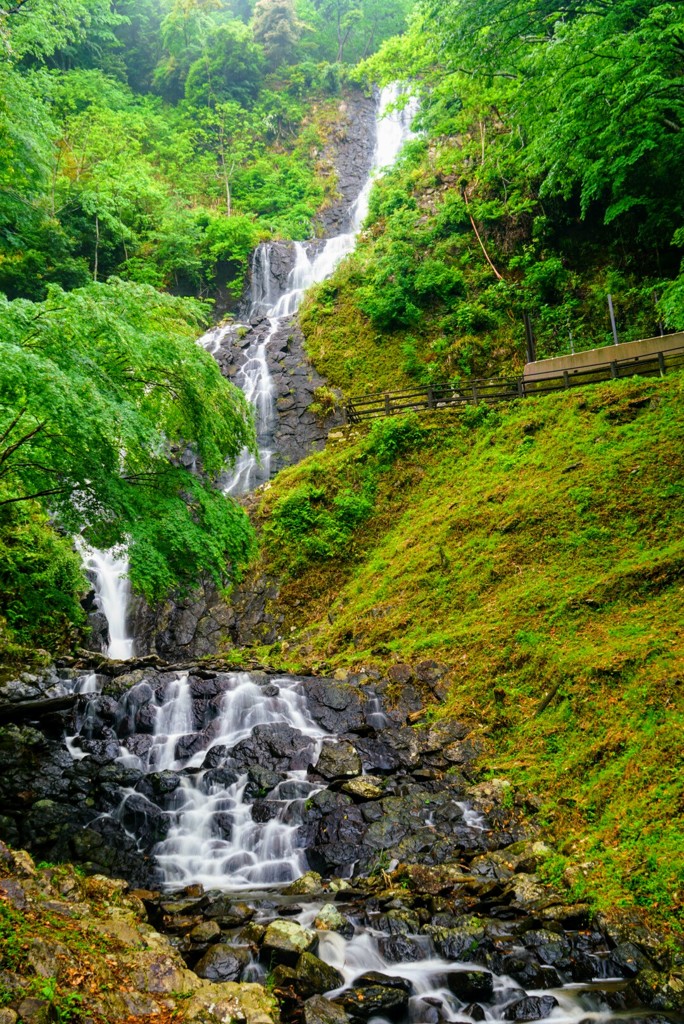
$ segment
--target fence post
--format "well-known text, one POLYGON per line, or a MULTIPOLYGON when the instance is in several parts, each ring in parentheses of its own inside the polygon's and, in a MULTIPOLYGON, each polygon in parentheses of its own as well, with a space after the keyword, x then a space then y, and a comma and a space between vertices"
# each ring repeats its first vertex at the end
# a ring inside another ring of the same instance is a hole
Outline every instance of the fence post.
POLYGON ((472 395, 474 404, 478 404, 478 393, 477 386, 475 382, 473 382, 472 387, 472 395))
POLYGON ((391 406, 390 395, 386 393, 384 396, 385 412, 386 417, 391 415, 391 406))
POLYGON ((568 390, 570 386, 569 381, 569 374, 567 370, 563 371, 563 376, 564 388, 568 390))
POLYGON ((607 297, 608 301, 612 332, 615 346, 619 344, 617 329, 612 298, 612 295, 609 293, 607 297))
POLYGON ((666 367, 664 355, 661 350, 658 354, 658 362, 660 374, 661 377, 664 377, 666 373, 666 367))
POLYGON ((427 400, 429 410, 435 408, 434 391, 432 387, 428 387, 427 400))
POLYGON ((617 379, 619 375, 618 369, 618 365, 616 361, 611 361, 610 365, 611 379, 617 379))
POLYGON ((530 317, 528 312, 524 310, 523 314, 526 336, 527 362, 536 362, 536 343, 530 317))
POLYGON ((520 378, 517 382, 518 398, 525 398, 525 393, 524 378, 520 378))

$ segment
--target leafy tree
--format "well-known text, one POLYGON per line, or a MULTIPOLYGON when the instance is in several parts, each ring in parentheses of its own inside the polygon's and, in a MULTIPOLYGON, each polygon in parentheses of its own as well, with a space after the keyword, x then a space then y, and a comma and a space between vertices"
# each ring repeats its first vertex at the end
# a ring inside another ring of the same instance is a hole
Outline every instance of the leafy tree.
POLYGON ((109 0, 16 0, 0 13, 0 35, 4 36, 7 48, 15 59, 44 61, 73 44, 81 42, 96 29, 104 31, 120 23, 119 17, 111 10, 109 0))
POLYGON ((190 67, 185 85, 185 97, 192 106, 213 107, 220 103, 236 102, 247 107, 257 98, 263 77, 263 50, 253 42, 248 27, 236 21, 217 27, 207 41, 203 54, 190 67))
POLYGON ((250 414, 243 395, 222 377, 214 360, 190 339, 198 332, 198 307, 145 286, 114 282, 65 293, 54 287, 45 303, 5 302, 0 308, 0 510, 38 499, 68 533, 83 532, 88 542, 101 548, 128 541, 131 579, 136 588, 152 600, 177 587, 190 586, 204 573, 220 584, 227 582, 251 551, 252 535, 245 513, 217 488, 226 463, 254 439, 250 414), (198 468, 195 474, 184 468, 191 462, 198 468))
POLYGON ((215 23, 213 16, 221 4, 217 0, 174 0, 173 5, 161 24, 161 37, 164 54, 155 71, 154 84, 164 98, 175 103, 184 97, 185 83, 190 67, 203 53, 206 40, 215 23))
POLYGON ((258 0, 254 12, 253 29, 254 39, 263 46, 266 57, 271 67, 292 63, 295 58, 297 44, 301 35, 302 26, 296 16, 292 0, 258 0))

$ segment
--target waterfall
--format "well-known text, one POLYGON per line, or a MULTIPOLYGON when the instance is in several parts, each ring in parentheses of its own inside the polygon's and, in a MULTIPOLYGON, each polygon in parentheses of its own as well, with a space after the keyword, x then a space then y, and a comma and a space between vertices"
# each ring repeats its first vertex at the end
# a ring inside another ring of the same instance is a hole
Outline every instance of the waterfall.
MULTIPOLYGON (((355 249, 357 235, 368 214, 369 197, 373 183, 383 170, 395 162, 403 145, 411 136, 411 124, 416 111, 416 103, 410 100, 402 111, 390 109, 402 95, 400 86, 396 83, 382 90, 379 101, 376 140, 372 164, 366 181, 350 210, 348 232, 330 238, 323 242, 293 242, 294 262, 284 291, 276 295, 275 281, 271 269, 272 243, 263 243, 254 252, 251 270, 251 320, 267 316, 268 330, 253 339, 246 350, 245 359, 235 379, 254 408, 257 433, 258 457, 245 450, 240 456, 224 488, 225 494, 238 495, 246 493, 270 478, 273 449, 273 431, 276 421, 273 383, 268 364, 269 345, 289 318, 296 313, 307 289, 331 276, 342 259, 355 249)), ((198 341, 213 354, 217 353, 223 340, 236 329, 235 325, 228 328, 213 328, 198 341)))
MULTIPOLYGON (((274 452, 273 432, 277 423, 274 384, 268 365, 269 346, 299 307, 307 289, 329 277, 342 259, 354 250, 357 235, 367 215, 370 192, 375 178, 394 163, 403 145, 411 136, 411 123, 417 106, 410 101, 402 111, 389 111, 401 96, 401 88, 395 84, 382 90, 379 100, 374 156, 367 180, 349 211, 349 231, 321 242, 293 242, 294 262, 284 289, 278 289, 272 270, 273 243, 262 243, 253 253, 251 271, 250 322, 266 320, 266 328, 255 332, 249 325, 236 323, 212 328, 197 341, 211 354, 217 356, 226 340, 247 336, 243 362, 235 377, 235 382, 242 390, 254 409, 256 426, 258 457, 245 449, 241 453, 225 482, 224 493, 235 496, 247 493, 270 479, 274 452)), ((127 629, 130 589, 127 577, 128 563, 125 550, 96 551, 81 544, 80 548, 87 569, 93 574, 97 605, 107 618, 109 629, 108 657, 126 660, 134 654, 134 641, 127 629)))
POLYGON ((131 658, 134 652, 134 640, 129 632, 127 620, 130 596, 130 584, 127 576, 128 570, 128 559, 125 549, 113 548, 105 551, 88 547, 81 542, 76 542, 86 569, 92 575, 97 605, 107 619, 109 634, 109 642, 105 653, 110 658, 117 660, 125 660, 131 658))

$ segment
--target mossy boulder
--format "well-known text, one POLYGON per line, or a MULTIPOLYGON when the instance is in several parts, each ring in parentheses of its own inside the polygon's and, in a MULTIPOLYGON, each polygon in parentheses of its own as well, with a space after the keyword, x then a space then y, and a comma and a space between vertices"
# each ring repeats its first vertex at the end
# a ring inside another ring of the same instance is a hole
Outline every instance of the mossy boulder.
POLYGON ((277 919, 268 925, 262 944, 262 957, 268 962, 273 961, 295 966, 302 953, 312 951, 317 943, 317 935, 315 931, 303 927, 295 921, 277 919))

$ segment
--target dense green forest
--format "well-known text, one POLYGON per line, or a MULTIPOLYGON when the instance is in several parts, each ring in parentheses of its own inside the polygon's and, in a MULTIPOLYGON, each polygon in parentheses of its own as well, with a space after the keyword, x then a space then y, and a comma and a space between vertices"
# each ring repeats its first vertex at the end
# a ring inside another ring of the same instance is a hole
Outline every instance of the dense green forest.
POLYGON ((2 403, 0 407, 0 643, 5 661, 16 663, 63 647, 83 620, 78 598, 86 585, 68 536, 81 531, 90 543, 106 546, 128 541, 133 586, 150 599, 193 584, 204 574, 220 585, 229 582, 252 549, 252 533, 245 513, 216 489, 221 469, 252 437, 251 414, 240 393, 222 378, 213 360, 193 343, 212 314, 210 299, 235 300, 242 292, 251 251, 261 239, 311 236, 314 215, 336 192, 334 175, 321 154, 350 67, 403 27, 408 2, 325 0, 293 6, 288 0, 250 2, 211 0, 21 0, 0 14, 0 256, 2 403), (182 458, 188 448, 201 473, 190 473, 182 458))
POLYGON ((420 136, 407 147, 403 160, 375 189, 368 230, 356 253, 310 302, 303 320, 311 352, 320 369, 345 390, 363 392, 472 374, 484 376, 517 367, 524 355, 523 311, 530 312, 541 356, 594 347, 611 341, 606 295, 613 294, 621 339, 626 341, 684 327, 684 279, 680 273, 684 239, 684 197, 679 170, 683 145, 684 16, 680 5, 623 0, 609 4, 568 0, 458 0, 447 4, 425 0, 416 6, 408 33, 387 43, 364 69, 373 78, 390 82, 400 69, 414 79, 421 99, 420 136))
POLYGON ((191 342, 211 317, 230 308, 244 288, 250 252, 261 239, 312 237, 317 213, 336 196, 335 175, 323 153, 344 89, 403 79, 421 100, 415 136, 396 167, 376 185, 358 249, 309 299, 301 315, 310 359, 332 384, 348 393, 517 369, 524 358, 523 311, 532 317, 541 356, 610 341, 606 296, 612 293, 623 340, 684 328, 684 190, 682 186, 684 18, 680 5, 636 0, 450 0, 112 0, 18 0, 0 13, 0 294, 2 403, 0 407, 0 640, 8 662, 68 643, 80 621, 81 571, 68 537, 78 530, 99 546, 129 541, 132 584, 151 600, 206 577, 227 585, 254 551, 253 532, 244 513, 216 490, 221 468, 253 435, 249 409, 208 356, 191 342))

